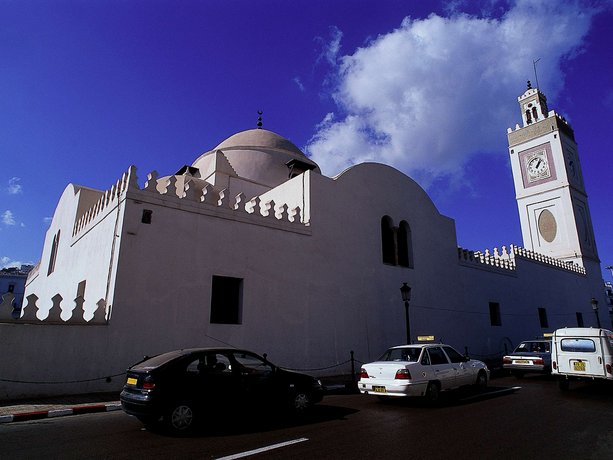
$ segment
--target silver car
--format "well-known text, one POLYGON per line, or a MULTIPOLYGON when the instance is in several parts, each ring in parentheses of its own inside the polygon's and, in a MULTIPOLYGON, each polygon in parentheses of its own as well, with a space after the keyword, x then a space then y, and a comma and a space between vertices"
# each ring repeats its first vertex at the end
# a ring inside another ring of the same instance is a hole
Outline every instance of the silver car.
POLYGON ((551 340, 530 340, 521 342, 512 353, 503 357, 503 368, 512 372, 516 377, 521 378, 528 372, 545 373, 549 374, 551 371, 551 340))

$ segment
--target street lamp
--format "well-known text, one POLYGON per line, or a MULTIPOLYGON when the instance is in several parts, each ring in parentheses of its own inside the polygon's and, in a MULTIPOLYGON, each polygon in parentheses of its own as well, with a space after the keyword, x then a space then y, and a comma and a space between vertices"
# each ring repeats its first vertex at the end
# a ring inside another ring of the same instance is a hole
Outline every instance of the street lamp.
POLYGON ((598 313, 599 308, 598 305, 598 301, 594 298, 592 298, 591 301, 592 308, 596 316, 598 328, 601 328, 601 325, 598 313))
POLYGON ((410 337, 410 333, 409 310, 409 303, 411 295, 411 287, 408 286, 406 282, 400 288, 402 299, 404 303, 405 307, 405 311, 406 333, 406 340, 407 344, 411 344, 410 337))

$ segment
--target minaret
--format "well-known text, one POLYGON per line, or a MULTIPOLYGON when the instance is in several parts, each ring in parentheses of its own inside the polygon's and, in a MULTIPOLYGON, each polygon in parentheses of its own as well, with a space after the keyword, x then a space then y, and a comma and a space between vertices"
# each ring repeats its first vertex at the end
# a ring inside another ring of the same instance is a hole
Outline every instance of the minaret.
POLYGON ((524 248, 586 267, 588 261, 599 263, 590 214, 574 133, 569 123, 554 111, 548 111, 546 96, 528 82, 527 90, 518 98, 524 126, 516 125, 515 130, 508 128, 508 142, 522 232, 524 248))

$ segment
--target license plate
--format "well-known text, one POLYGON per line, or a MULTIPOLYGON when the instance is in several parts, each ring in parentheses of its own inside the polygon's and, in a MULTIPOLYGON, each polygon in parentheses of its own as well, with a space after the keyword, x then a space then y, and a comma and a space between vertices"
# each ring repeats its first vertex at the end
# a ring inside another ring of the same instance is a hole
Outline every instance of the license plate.
POLYGON ((373 386, 373 392, 378 393, 384 393, 386 392, 386 388, 383 386, 373 386))
POLYGON ((573 363, 573 367, 575 371, 584 372, 586 371, 586 366, 585 362, 579 361, 577 361, 573 363))
POLYGON ((531 361, 526 359, 518 359, 520 360, 515 360, 515 363, 518 364, 531 364, 531 361))
POLYGON ((128 377, 127 380, 127 384, 130 385, 135 385, 137 384, 137 380, 136 378, 128 377))

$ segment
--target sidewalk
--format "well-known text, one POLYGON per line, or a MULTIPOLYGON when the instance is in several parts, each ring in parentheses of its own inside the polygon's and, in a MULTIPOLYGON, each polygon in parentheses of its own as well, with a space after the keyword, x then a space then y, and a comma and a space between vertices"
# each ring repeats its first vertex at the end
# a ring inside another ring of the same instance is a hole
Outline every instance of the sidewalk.
POLYGON ((119 392, 112 393, 100 393, 33 399, 27 399, 15 401, 0 401, 0 424, 13 422, 47 418, 96 412, 103 412, 120 410, 121 406, 119 400, 119 392))

